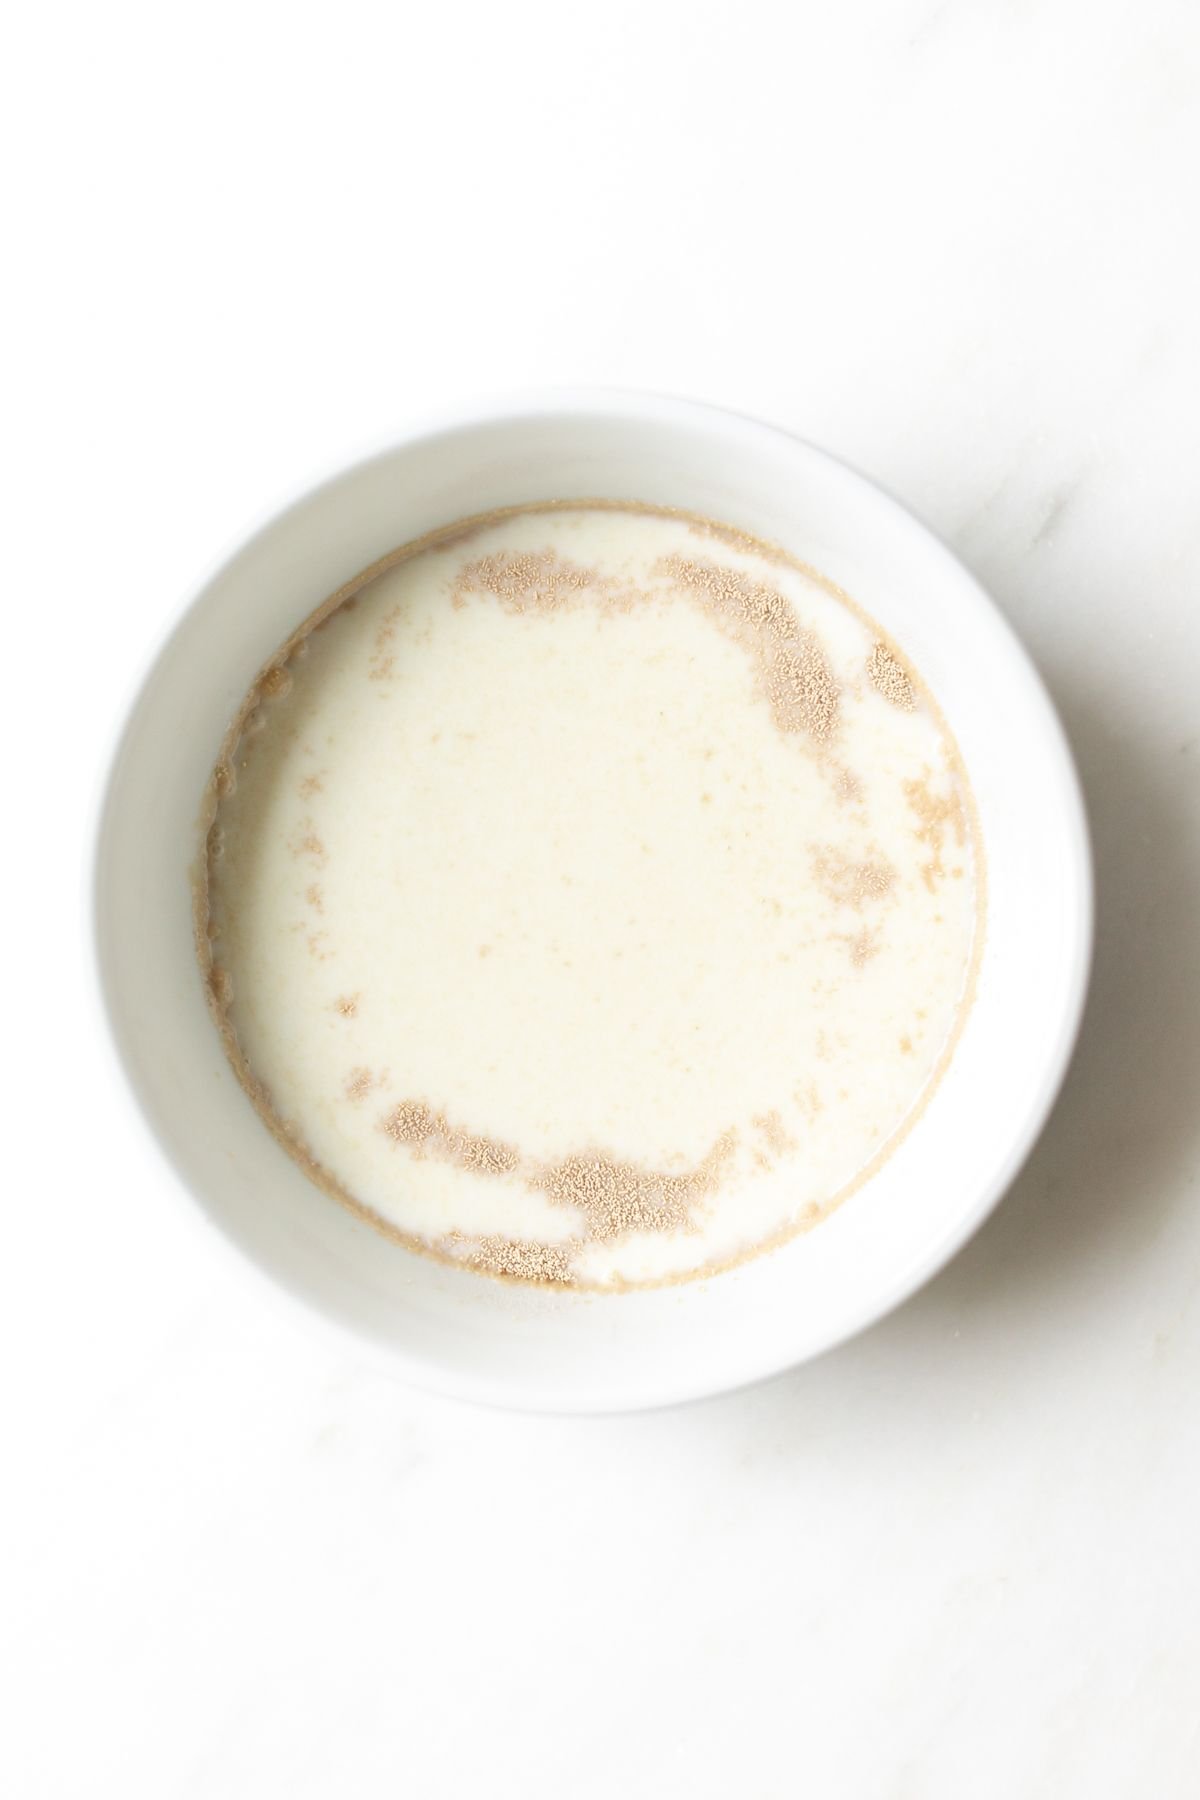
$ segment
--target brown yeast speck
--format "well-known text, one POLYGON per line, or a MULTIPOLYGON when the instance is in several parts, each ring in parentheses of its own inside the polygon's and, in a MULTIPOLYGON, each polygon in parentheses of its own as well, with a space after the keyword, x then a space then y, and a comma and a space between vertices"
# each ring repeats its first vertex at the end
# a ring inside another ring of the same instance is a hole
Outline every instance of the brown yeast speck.
POLYGON ((430 1155, 478 1175, 495 1176, 505 1175, 515 1170, 520 1160, 519 1152, 511 1145, 451 1124, 445 1114, 421 1100, 406 1099, 399 1102, 381 1121, 381 1127, 394 1143, 405 1146, 418 1156, 430 1155))
POLYGON ((559 610, 583 590, 595 587, 598 592, 610 593, 613 584, 601 582, 595 570, 578 565, 548 549, 542 552, 497 552, 465 563, 456 576, 452 591, 452 602, 460 607, 469 593, 486 593, 499 600, 507 610, 516 613, 559 610))
MULTIPOLYGON (((760 683, 781 731, 803 734, 820 745, 832 738, 839 724, 840 691, 816 635, 801 624, 786 596, 773 584, 755 581, 729 566, 704 559, 673 556, 663 559, 653 570, 693 599, 748 650, 756 662, 760 683)), ((583 595, 608 609, 625 610, 654 598, 548 550, 540 552, 498 552, 464 563, 453 581, 452 602, 461 607, 472 592, 492 595, 511 613, 556 612, 583 595)), ((374 654, 391 664, 387 647, 394 629, 390 614, 381 627, 374 654)))
POLYGON ((880 936, 877 928, 864 927, 860 932, 842 940, 847 943, 852 966, 861 967, 878 955, 880 950, 880 936))
POLYGON ((588 1239, 605 1242, 633 1232, 657 1233, 693 1229, 695 1208, 718 1188, 723 1166, 737 1145, 735 1132, 723 1133, 697 1168, 682 1174, 666 1173, 596 1152, 573 1155, 534 1171, 529 1184, 556 1205, 573 1209, 582 1216, 588 1239))
POLYGON ((945 794, 935 793, 931 785, 932 773, 927 769, 920 779, 906 780, 902 785, 904 795, 917 820, 914 836, 928 848, 928 858, 921 866, 921 873, 927 889, 932 892, 946 873, 942 854, 949 834, 957 846, 962 846, 966 836, 966 824, 961 796, 953 787, 945 794))
MULTIPOLYGON (((810 1122, 824 1109, 824 1102, 815 1081, 810 1077, 806 1082, 798 1085, 795 1091, 795 1098, 801 1111, 810 1122)), ((845 1091, 839 1097, 845 1098, 845 1091)))
POLYGON ((323 842, 310 827, 305 829, 299 837, 292 842, 291 849, 296 858, 306 857, 321 866, 327 859, 327 851, 323 842))
POLYGON ((840 713, 840 691, 816 634, 801 624, 790 602, 780 589, 716 562, 673 555, 662 559, 653 570, 687 594, 751 653, 757 665, 759 680, 780 731, 805 735, 819 745, 827 743, 837 731, 840 713))
POLYGON ((570 1285, 576 1280, 573 1263, 573 1252, 577 1246, 520 1239, 491 1234, 475 1237, 453 1231, 446 1242, 453 1255, 470 1267, 487 1274, 532 1283, 556 1286, 570 1285))
POLYGON ((403 608, 398 604, 391 608, 379 625, 368 661, 368 674, 370 679, 377 681, 389 680, 394 670, 394 643, 403 608))
POLYGON ((383 1132, 418 1158, 432 1156, 480 1176, 519 1175, 528 1187, 545 1195, 554 1204, 579 1214, 584 1240, 606 1242, 631 1232, 662 1232, 693 1229, 695 1208, 718 1188, 724 1166, 736 1147, 736 1132, 723 1133, 700 1164, 684 1173, 657 1171, 599 1151, 567 1157, 553 1164, 525 1164, 514 1146, 453 1125, 443 1112, 416 1098, 399 1101, 379 1122, 383 1132))
POLYGON ((776 1156, 781 1156, 796 1148, 796 1140, 786 1131, 781 1115, 777 1109, 772 1109, 764 1114, 755 1116, 754 1123, 765 1139, 769 1150, 776 1156))
POLYGON ((869 655, 867 667, 868 678, 877 692, 892 705, 904 711, 914 711, 916 703, 912 680, 896 656, 883 642, 876 642, 869 655))
POLYGON ((813 849, 812 862, 814 882, 833 904, 849 906, 859 911, 866 903, 883 900, 891 892, 895 879, 895 870, 884 858, 878 857, 860 861, 852 859, 835 846, 819 846, 813 849))
POLYGON ((779 547, 758 539, 738 528, 707 520, 689 519, 688 530, 691 535, 703 537, 761 562, 782 563, 787 560, 786 555, 779 547))

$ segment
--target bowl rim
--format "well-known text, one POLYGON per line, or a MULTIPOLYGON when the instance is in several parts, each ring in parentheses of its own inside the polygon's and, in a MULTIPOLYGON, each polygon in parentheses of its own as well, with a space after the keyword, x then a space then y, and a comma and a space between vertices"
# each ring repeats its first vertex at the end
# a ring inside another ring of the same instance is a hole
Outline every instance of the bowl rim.
POLYGON ((946 1266, 995 1209, 1033 1150, 1059 1095, 1082 1025, 1094 948, 1094 869, 1084 793, 1066 733, 1041 674, 1008 620, 968 566, 909 505, 854 465, 787 427, 720 404, 631 388, 565 386, 507 390, 416 416, 400 430, 291 484, 283 497, 261 509, 204 567, 181 603, 167 606, 165 619, 118 698, 94 777, 83 898, 89 997, 125 1102, 175 1186, 186 1190, 193 1204, 182 1209, 209 1247, 262 1298, 264 1288, 290 1313, 332 1330, 360 1352, 368 1346, 397 1373, 428 1393, 503 1409, 568 1416, 617 1414, 688 1403, 754 1386, 846 1343, 886 1317, 946 1266), (100 885, 107 823, 129 727, 171 640, 228 568, 265 534, 283 525, 292 512, 399 451, 481 426, 572 414, 615 417, 686 427, 707 421, 733 433, 784 441, 860 492, 862 500, 923 540, 923 546, 991 618, 1046 726, 1041 780, 1055 789, 1062 821, 1064 870, 1074 892, 1072 956, 1053 1040, 1045 1051, 1039 1092, 1010 1138, 1008 1154, 948 1229, 919 1256, 898 1266, 894 1280, 847 1308, 843 1323, 792 1355, 736 1360, 725 1381, 652 1378, 639 1399, 588 1392, 572 1400, 519 1391, 513 1378, 461 1374, 411 1348, 384 1341, 274 1275, 218 1223, 194 1182, 179 1168, 126 1062, 116 1026, 101 937, 100 885))

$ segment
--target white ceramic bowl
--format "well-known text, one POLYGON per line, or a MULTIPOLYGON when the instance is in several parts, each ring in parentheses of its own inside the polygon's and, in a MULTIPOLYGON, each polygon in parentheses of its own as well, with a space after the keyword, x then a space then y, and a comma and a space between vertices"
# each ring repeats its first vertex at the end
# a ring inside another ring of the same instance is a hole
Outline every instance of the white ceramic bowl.
POLYGON ((112 1030, 141 1111, 174 1169, 213 1221, 259 1268, 324 1314, 374 1341, 411 1380, 450 1394, 525 1408, 586 1412, 644 1407, 723 1391, 812 1357, 881 1317, 947 1262, 1006 1189, 1044 1122, 1070 1056, 1084 997, 1091 946, 1090 862, 1081 796, 1063 733, 1037 675, 1008 628, 967 571, 905 510, 843 464, 777 429, 711 408, 641 395, 570 392, 518 401, 427 425, 305 495, 258 531, 208 582, 168 638, 135 700, 112 769, 98 834, 95 891, 98 968, 112 1030), (206 1007, 193 947, 189 882, 201 795, 226 726, 260 666, 299 620, 352 574, 402 542, 463 515, 541 498, 626 497, 692 509, 778 542, 846 587, 909 652, 943 707, 963 754, 981 814, 989 881, 987 937, 976 1000, 950 1067, 916 1127, 872 1180, 817 1229, 737 1269, 682 1286, 609 1297, 505 1287, 407 1252, 362 1224, 311 1185, 263 1127, 231 1072, 206 1007))

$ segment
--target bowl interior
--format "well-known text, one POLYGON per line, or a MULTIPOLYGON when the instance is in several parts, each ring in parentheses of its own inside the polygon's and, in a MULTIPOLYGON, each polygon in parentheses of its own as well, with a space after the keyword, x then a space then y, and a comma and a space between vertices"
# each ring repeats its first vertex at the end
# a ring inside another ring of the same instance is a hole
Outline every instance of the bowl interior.
POLYGON ((813 1355, 884 1313, 946 1259, 1003 1191, 1052 1102, 1075 1034, 1090 948, 1090 880, 1085 830, 1075 777, 1057 720, 1022 650, 967 572, 905 510, 826 455, 773 429, 704 408, 618 396, 563 399, 432 430, 356 467, 308 495, 262 530, 209 581, 161 652, 137 699, 114 765, 99 836, 96 878, 97 940, 102 983, 118 1047, 147 1120, 180 1175, 214 1221, 244 1252, 298 1296, 388 1346, 412 1377, 445 1391, 510 1404, 583 1411, 648 1405, 725 1389, 813 1355), (390 1243, 315 1190, 263 1128, 230 1071, 205 1005, 192 944, 189 875, 196 851, 198 804, 224 730, 258 669, 294 625, 349 576, 404 541, 463 515, 519 502, 576 497, 627 498, 691 508, 780 543, 842 584, 906 649, 934 692, 960 745, 979 808, 988 868, 988 927, 976 1001, 949 1069, 917 1125, 875 1177, 816 1230, 727 1274, 677 1287, 608 1297, 521 1290, 446 1268, 390 1243))

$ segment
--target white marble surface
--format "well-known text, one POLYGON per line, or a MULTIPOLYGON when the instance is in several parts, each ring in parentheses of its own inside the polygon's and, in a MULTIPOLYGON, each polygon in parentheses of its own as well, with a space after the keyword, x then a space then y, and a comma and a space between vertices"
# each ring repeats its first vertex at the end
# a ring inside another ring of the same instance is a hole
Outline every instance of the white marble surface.
POLYGON ((328 1796, 818 1796, 835 1800, 1186 1800, 1200 1783, 1200 1190, 1200 582, 1196 175, 1200 144, 1200 16, 1166 0, 853 0, 847 5, 537 4, 311 8, 218 0, 204 9, 72 2, 19 20, 0 115, 17 192, 9 226, 5 704, 8 879, 3 1551, 1 1786, 12 1796, 216 1800, 328 1796), (705 396, 789 422, 908 498, 971 562, 1031 646, 1066 715, 1092 806, 1101 889, 1095 989, 1073 1074, 1041 1147, 994 1221, 930 1289, 850 1347, 756 1392, 663 1415, 582 1424, 480 1414, 427 1400, 229 1267, 136 1136, 83 990, 81 851, 104 743, 136 666, 212 556, 292 485, 442 400, 529 381, 624 382, 705 396))

